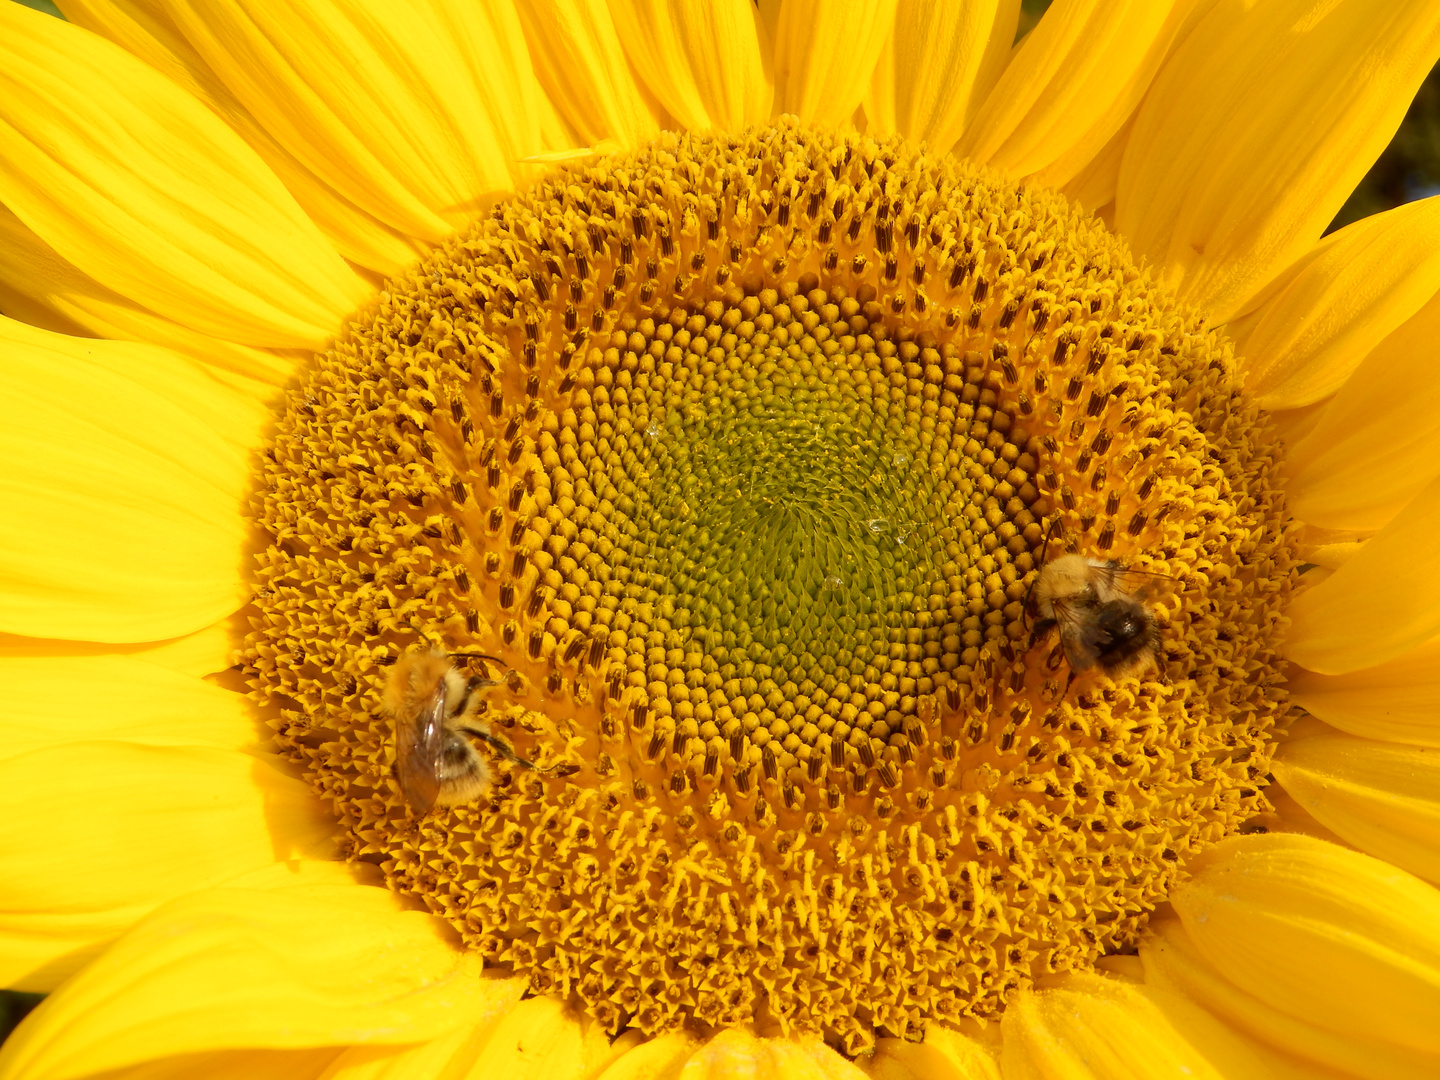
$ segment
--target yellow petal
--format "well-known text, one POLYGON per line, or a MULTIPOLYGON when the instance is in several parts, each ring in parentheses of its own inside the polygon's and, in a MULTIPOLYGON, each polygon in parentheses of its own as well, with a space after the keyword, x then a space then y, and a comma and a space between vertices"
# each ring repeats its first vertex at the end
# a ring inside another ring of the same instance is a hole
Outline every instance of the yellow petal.
POLYGON ((813 1036, 762 1038, 745 1029, 732 1028, 721 1031, 699 1047, 678 1073, 666 1073, 667 1080, 672 1074, 680 1080, 730 1080, 741 1077, 757 1080, 864 1080, 864 1072, 813 1036))
POLYGON ((77 741, 116 740, 148 746, 196 746, 232 750, 258 750, 269 743, 269 730, 263 731, 250 703, 239 694, 141 660, 116 655, 69 657, 7 656, 0 652, 0 685, 5 687, 5 709, 0 714, 0 759, 77 741))
POLYGON ((0 306, 10 317, 57 332, 155 344, 182 351, 210 370, 242 376, 271 389, 287 384, 295 367, 294 356, 237 344, 195 331, 155 313, 107 288, 65 260, 4 207, 0 205, 0 306))
POLYGON ((1284 655, 1306 668, 1327 674, 1341 674, 1387 662, 1440 633, 1440 575, 1428 563, 1416 564, 1417 553, 1433 550, 1435 536, 1440 535, 1440 480, 1434 480, 1378 534, 1367 541, 1361 550, 1325 580, 1298 595, 1287 609, 1291 624, 1284 655), (1409 565, 1419 570, 1397 581, 1396 572, 1409 565))
POLYGON ((365 1045, 352 1047, 334 1061, 319 1080, 433 1080, 437 1077, 458 1080, 466 1078, 520 1080, 529 1075, 539 1080, 591 1080, 606 1062, 623 1054, 635 1040, 628 1034, 614 1041, 596 1029, 592 1020, 566 1015, 557 1000, 532 997, 517 1004, 499 998, 484 1019, 426 1043, 405 1049, 365 1045))
POLYGON ((896 0, 788 0, 780 6, 774 48, 775 111, 794 114, 807 123, 831 125, 847 122, 864 97, 896 16, 896 0))
POLYGON ((477 5, 469 15, 440 3, 323 3, 300 5, 222 3, 217 0, 191 0, 170 9, 180 31, 228 89, 280 146, 360 209, 402 233, 434 244, 480 208, 482 199, 511 188, 510 160, 541 145, 512 146, 507 125, 497 125, 497 114, 511 108, 521 113, 513 122, 524 123, 527 98, 503 80, 514 64, 528 68, 528 57, 511 11, 515 40, 492 36, 493 25, 477 5), (484 98, 468 53, 471 46, 487 47, 496 76, 493 101, 484 98))
POLYGON ((1000 1025, 1003 1037, 1002 1066, 1006 1080, 1111 1080, 1223 1080, 1230 1077, 1254 1078, 1266 1075, 1252 1050, 1211 1018, 1179 996, 1098 975, 1067 975, 1056 987, 1020 992, 1008 1004, 1000 1025))
POLYGON ((1020 7, 1018 0, 983 0, 963 4, 916 0, 901 0, 896 7, 891 35, 876 69, 865 102, 869 133, 879 135, 898 133, 929 144, 937 153, 949 151, 999 76, 1010 53, 1020 7))
POLYGON ((1420 880, 1377 859, 1300 835, 1265 834, 1236 837, 1211 848, 1191 865, 1195 877, 1171 894, 1171 903, 1200 954, 1230 982, 1282 1012, 1342 1035, 1373 1040, 1436 1056, 1440 1064, 1440 892, 1420 880))
POLYGON ((702 4, 673 0, 610 0, 609 8, 625 52, 645 86, 683 128, 701 131, 739 128, 768 119, 773 92, 767 69, 767 54, 762 52, 758 15, 749 0, 714 0, 702 4))
POLYGON ((368 297, 370 289, 347 267, 262 160, 208 110, 146 65, 102 38, 15 4, 0 10, 0 199, 56 252, 106 287, 198 332, 247 345, 284 348, 319 347, 341 328, 343 318, 368 297))
POLYGON ((1202 1006, 1235 1032, 1247 1036, 1270 1054, 1266 1060, 1278 1080, 1315 1077, 1319 1080, 1339 1080, 1343 1077, 1359 1077, 1365 1080, 1433 1080, 1437 1064, 1436 1057, 1369 1038, 1347 1036, 1282 1012, 1225 979, 1203 956, 1195 942, 1188 937, 1179 920, 1173 916, 1153 919, 1139 951, 1147 985, 1171 990, 1202 1006))
POLYGON ((1077 175, 1115 135, 1139 103, 1176 36, 1185 25, 1197 0, 1057 0, 1030 34, 1026 36, 961 139, 956 153, 1051 186, 1061 186, 1077 175))
POLYGON ((1289 479, 1287 495, 1290 510, 1309 525, 1366 532, 1381 529, 1440 471, 1440 372, 1435 371, 1435 342, 1440 336, 1440 299, 1435 299, 1383 341, 1364 360, 1334 396, 1312 432, 1290 447, 1283 464, 1289 479))
POLYGON ((232 95, 158 5, 120 5, 107 0, 66 0, 65 16, 69 21, 104 36, 164 74, 212 110, 246 141, 276 174, 308 215, 345 259, 388 277, 413 262, 425 247, 385 225, 349 201, 287 152, 232 95))
POLYGON ((1112 209, 1117 188, 1120 169, 1136 116, 1132 114, 1116 133, 1075 176, 1061 188, 1065 195, 1079 202, 1086 210, 1097 211, 1107 206, 1112 209))
POLYGON ((9 969, 0 974, 2 984, 48 989, 151 910, 177 896, 226 881, 279 860, 330 855, 334 823, 305 783, 282 774, 263 758, 205 747, 86 741, 48 747, 0 760, 0 819, 8 823, 0 850, 0 876, 7 884, 0 902, 0 954, 9 969))
POLYGON ((1273 763, 1274 775, 1305 810, 1349 843, 1374 856, 1435 883, 1440 883, 1440 749, 1402 746, 1332 733, 1292 740, 1282 746, 1273 763))
POLYGON ((292 1049, 365 1043, 394 1045, 427 1041, 494 1015, 518 998, 525 981, 481 978, 467 955, 451 946, 443 922, 428 915, 400 910, 398 899, 382 888, 315 887, 265 891, 215 890, 185 896, 152 915, 44 1003, 0 1050, 0 1072, 10 1080, 66 1080, 174 1055, 243 1048, 292 1049))
POLYGON ((193 634, 158 642, 131 643, 121 645, 42 638, 0 633, 0 661, 58 659, 81 663, 99 658, 104 662, 119 658, 129 658, 158 666, 165 670, 199 678, 221 672, 232 666, 239 631, 233 619, 224 619, 193 634))
POLYGON ((655 114, 627 60, 607 6, 583 0, 520 0, 517 7, 539 80, 563 116, 584 142, 592 144, 611 137, 627 148, 653 138, 660 130, 655 114))
POLYGON ((696 1038, 682 1032, 672 1032, 653 1039, 645 1039, 627 1048, 623 1054, 609 1064, 594 1080, 673 1080, 683 1065, 693 1054, 697 1045, 696 1038))
POLYGON ((1369 738, 1440 748, 1440 637, 1385 663, 1335 676, 1291 668, 1286 686, 1295 702, 1320 719, 1347 732, 1369 738))
POLYGON ((291 1051, 255 1049, 228 1050, 171 1056, 105 1074, 104 1080, 188 1080, 199 1077, 209 1080, 254 1080, 257 1076, 269 1080, 314 1080, 339 1053, 336 1047, 291 1051))
POLYGON ((1379 5, 1370 0, 1249 0, 1215 5, 1170 55, 1141 107, 1121 171, 1115 222, 1137 254, 1159 264, 1160 279, 1220 322, 1246 310, 1251 298, 1280 272, 1307 252, 1395 132, 1416 90, 1440 53, 1440 12, 1427 0, 1399 0, 1379 5))
POLYGON ((259 406, 221 387, 183 357, 158 347, 63 337, 0 318, 0 347, 7 387, 0 426, 0 456, 9 463, 0 480, 0 566, 0 629, 20 634, 102 641, 151 641, 191 632, 225 617, 244 601, 244 530, 240 503, 250 482, 249 461, 266 416, 259 406))
POLYGON ((1000 1066, 995 1049, 979 1041, 930 1022, 926 1027, 923 1043, 914 1043, 903 1039, 883 1038, 879 1040, 873 1057, 861 1065, 865 1072, 875 1080, 1001 1080, 1000 1066))
POLYGON ((591 1018, 577 1014, 555 997, 533 997, 522 1002, 489 1029, 484 1042, 466 1069, 456 1070, 456 1076, 479 1080, 501 1077, 513 1080, 585 1080, 603 1070, 605 1063, 623 1051, 624 1046, 612 1053, 610 1037, 591 1018))
POLYGON ((1246 385, 1267 410, 1292 409, 1312 404, 1336 392, 1367 355, 1373 355, 1384 339, 1422 309, 1440 289, 1440 196, 1416 201, 1364 218, 1324 238, 1265 289, 1263 298, 1253 310, 1227 325, 1238 354, 1244 356, 1246 385))

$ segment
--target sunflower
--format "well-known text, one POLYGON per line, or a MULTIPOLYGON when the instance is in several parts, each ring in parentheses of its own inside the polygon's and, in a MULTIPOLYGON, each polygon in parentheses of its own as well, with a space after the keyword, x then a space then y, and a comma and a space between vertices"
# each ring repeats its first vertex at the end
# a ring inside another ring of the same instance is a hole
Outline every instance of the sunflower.
POLYGON ((553 1077, 1425 1077, 1440 1074, 1440 573, 1440 381, 1430 360, 1440 323, 1440 202, 1425 199, 1320 235, 1395 128, 1440 48, 1435 4, 1360 0, 1062 0, 1014 47, 1018 0, 719 3, 120 3, 74 0, 62 20, 0 6, 0 329, 7 380, 4 559, 3 984, 48 995, 0 1050, 0 1076, 553 1077))

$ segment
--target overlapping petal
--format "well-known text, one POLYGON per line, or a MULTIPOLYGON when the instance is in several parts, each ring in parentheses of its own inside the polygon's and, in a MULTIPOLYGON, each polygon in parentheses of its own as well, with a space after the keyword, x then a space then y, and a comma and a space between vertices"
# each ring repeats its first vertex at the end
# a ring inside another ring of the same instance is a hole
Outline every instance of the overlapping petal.
MULTIPOLYGON (((0 875, 7 884, 0 905, 0 982, 21 988, 49 990, 157 905, 279 861, 333 857, 333 821, 305 784, 284 774, 263 758, 202 745, 161 745, 110 740, 73 741, 7 756, 0 763, 0 809, 9 821, 27 821, 26 829, 8 829, 0 843, 0 875)), ((195 740, 206 737, 202 718, 195 740)), ((164 736, 137 732, 139 738, 164 736)))
POLYGON ((1125 0, 1098 4, 1088 0, 1057 0, 1034 30, 1024 39, 956 147, 957 153, 1054 187, 1062 186, 1078 174, 1116 134, 1139 103, 1164 58, 1201 0, 1125 0))
POLYGON ((877 63, 864 104, 869 132, 879 135, 897 133, 926 142, 939 153, 952 147, 1002 71, 1014 37, 1019 10, 1018 0, 983 0, 975 3, 957 4, 924 0, 900 0, 896 7, 891 35, 877 63))
POLYGON ((319 347, 339 330, 343 320, 371 291, 345 264, 262 160, 211 112, 130 54, 99 37, 17 5, 6 5, 0 15, 0 201, 68 262, 113 291, 195 331, 244 344, 268 347, 319 347))
POLYGON ((1167 60, 1138 113, 1119 178, 1115 224, 1138 254, 1159 265, 1161 279, 1220 322, 1246 310, 1253 296, 1312 246, 1396 130, 1417 87, 1440 54, 1440 11, 1425 0, 1402 0, 1379 7, 1369 0, 1218 0, 1167 60))
POLYGON ((151 641, 191 632, 229 615, 245 599, 241 500, 249 482, 250 455, 258 445, 265 416, 258 404, 223 387, 182 356, 155 346, 64 337, 0 318, 0 355, 4 358, 7 386, 0 429, 0 452, 9 464, 0 482, 0 597, 0 630, 31 635, 103 641, 151 641))
POLYGON ((805 122, 826 125, 848 122, 869 88, 872 75, 895 19, 897 0, 788 0, 780 6, 775 27, 774 55, 775 111, 793 114, 805 122))
POLYGON ((920 1043, 892 1038, 879 1039, 875 1054, 865 1066, 867 1073, 876 1080, 1001 1080, 997 1033, 993 1026, 989 1030, 992 1046, 937 1024, 927 1025, 924 1040, 920 1043))
POLYGON ((197 1, 173 4, 170 12, 182 34, 229 91, 284 150, 336 188, 351 203, 399 233, 434 243, 474 216, 486 198, 511 190, 511 162, 546 146, 556 133, 544 125, 540 90, 533 78, 519 22, 512 9, 416 0, 399 5, 329 2, 301 5, 277 5, 197 1))
POLYGON ((1268 286, 1251 311, 1231 321, 1226 328, 1244 359, 1247 386, 1263 407, 1271 410, 1300 408, 1327 398, 1343 385, 1360 363, 1440 292, 1440 196, 1416 201, 1361 219, 1323 239, 1268 286))
POLYGON ((178 1056, 242 1049, 289 1050, 362 1044, 401 1045, 426 1042, 461 1028, 489 1024, 515 1006, 524 980, 483 978, 467 954, 452 945, 439 919, 403 910, 387 890, 362 886, 315 886, 268 890, 223 889, 198 892, 171 903, 140 924, 34 1012, 0 1050, 0 1074, 11 1080, 66 1080, 178 1056))
POLYGON ((764 42, 758 14, 749 0, 717 0, 699 5, 678 0, 610 0, 610 11, 629 60, 649 91, 684 129, 701 131, 741 128, 768 118, 774 91, 769 68, 768 42, 764 42))
POLYGON ((517 6, 537 75, 562 115, 585 143, 592 144, 611 138, 623 146, 633 146, 658 134, 660 127, 654 110, 626 59, 625 52, 607 6, 583 0, 520 0, 517 6))
POLYGON ((1363 1080, 1431 1080, 1437 1067, 1434 1056, 1366 1037, 1356 1037, 1332 1031, 1277 1008, 1225 978, 1208 961, 1174 915, 1152 920, 1149 936, 1139 949, 1147 984, 1180 993, 1268 1052, 1268 1060, 1278 1080, 1339 1080, 1343 1077, 1357 1077, 1363 1080))
POLYGON ((1292 669, 1286 687, 1297 704, 1334 727, 1362 737, 1440 748, 1440 637, 1382 664, 1335 675, 1292 669))
POLYGON ((1262 1077, 1268 1074, 1253 1048, 1181 996, 1098 975, 1070 975, 1057 986, 1019 993, 1008 1005, 1000 1025, 1004 1041, 1001 1062, 1005 1080, 1161 1080, 1224 1080, 1231 1077, 1262 1077))
POLYGON ((1285 461, 1289 505, 1297 517, 1316 527, 1367 533, 1381 529, 1440 472, 1440 379, 1435 378, 1435 342, 1440 339, 1440 301, 1437 297, 1377 345, 1331 398, 1310 432, 1289 446, 1285 461))
POLYGON ((259 397, 284 384, 295 368, 295 359, 276 351, 242 345, 200 333, 153 312, 99 283, 60 256, 4 207, 0 205, 0 306, 11 318, 55 332, 161 345, 184 353, 239 390, 259 397))
POLYGON ((426 247, 388 226, 341 195, 322 174, 314 173, 279 144, 235 97, 191 45, 159 3, 121 5, 105 0, 66 0, 65 18, 105 37, 160 71, 213 111, 244 139, 277 175, 307 214, 346 259, 376 272, 392 274, 412 262, 426 247))
POLYGON ((1306 811, 1349 843, 1374 856, 1440 885, 1440 749, 1378 742, 1331 731, 1298 739, 1283 744, 1272 766, 1277 779, 1306 811))
POLYGON ((1335 675, 1385 663, 1418 646, 1440 633, 1440 575, 1425 573, 1410 576, 1402 588, 1395 588, 1395 570, 1410 563, 1418 553, 1433 549, 1434 537, 1440 534, 1440 480, 1433 480, 1379 533, 1333 574, 1296 597, 1290 605, 1291 628, 1285 647, 1287 657, 1309 670, 1335 675))
POLYGON ((1190 942, 1224 979, 1280 1012, 1342 1036, 1378 1042, 1414 1054, 1431 1055, 1440 1068, 1440 966, 1440 890, 1380 860, 1301 835, 1268 834, 1236 837, 1207 850, 1192 864, 1195 876, 1171 895, 1171 902, 1190 942))

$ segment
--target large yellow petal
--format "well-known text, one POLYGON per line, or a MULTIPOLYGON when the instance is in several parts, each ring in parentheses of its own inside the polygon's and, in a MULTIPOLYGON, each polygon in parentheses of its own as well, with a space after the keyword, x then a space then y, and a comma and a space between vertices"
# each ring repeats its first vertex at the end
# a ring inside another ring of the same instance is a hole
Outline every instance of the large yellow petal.
POLYGON ((951 3, 940 0, 901 0, 896 7, 892 33, 874 73, 864 105, 869 124, 867 131, 878 136, 898 133, 929 144, 936 152, 946 152, 953 146, 1001 72, 1009 56, 1020 8, 1019 0, 980 0, 968 3, 951 3))
POLYGON ((151 641, 191 632, 233 612, 245 598, 241 501, 249 483, 249 455, 259 443, 264 410, 223 387, 182 356, 154 346, 63 337, 0 318, 0 356, 7 386, 0 425, 0 457, 8 463, 0 479, 0 629, 28 635, 102 641, 151 641))
POLYGON ((64 259, 7 209, 0 205, 0 308, 10 317, 57 332, 156 344, 182 351, 220 376, 237 376, 259 387, 274 388, 284 386, 295 369, 294 356, 238 344, 195 331, 157 314, 107 288, 64 259))
POLYGON ((233 619, 225 619, 192 634, 157 642, 132 643, 120 645, 49 638, 40 638, 0 633, 0 661, 62 660, 72 662, 87 662, 96 658, 106 661, 129 658, 157 666, 165 670, 197 678, 217 674, 233 666, 238 632, 233 619))
POLYGON ((1230 982, 1282 1012, 1345 1036, 1374 1040, 1440 1058, 1440 918, 1440 890, 1379 860, 1302 835, 1266 834, 1235 837, 1210 849, 1191 864, 1195 876, 1171 894, 1171 902, 1198 951, 1230 982))
POLYGON ((343 320, 371 291, 343 262, 264 162, 212 113, 153 70, 103 38, 17 5, 4 5, 0 17, 0 200, 61 256, 110 289, 196 331, 251 346, 318 348, 341 328, 343 320))
POLYGON ((240 135, 278 176, 306 213, 347 260, 384 275, 392 275, 415 260, 424 248, 357 207, 284 149, 232 95, 154 0, 66 0, 65 18, 109 39, 161 72, 214 111, 240 135))
POLYGON ((571 1014, 555 998, 535 997, 493 1012, 478 1022, 417 1046, 401 1049, 363 1044, 348 1049, 325 1070, 319 1080, 465 1080, 468 1076, 480 1080, 503 1076, 504 1080, 592 1080, 637 1041, 633 1033, 612 1041, 590 1018, 571 1014))
POLYGON ((456 1071, 457 1079, 486 1080, 495 1077, 517 1080, 586 1080, 602 1071, 608 1062, 622 1053, 626 1045, 612 1049, 610 1037, 592 1019, 576 1013, 558 999, 551 997, 534 997, 526 1000, 499 1020, 489 1031, 484 1042, 466 1068, 456 1071))
POLYGON ((657 135, 661 127, 628 61, 607 6, 587 0, 520 0, 517 6, 539 79, 565 119, 587 145, 614 138, 623 146, 634 146, 657 135))
POLYGON ((1008 1004, 1001 1022, 1003 1041, 1001 1063, 1005 1080, 1222 1080, 1232 1077, 1261 1078, 1267 1073, 1252 1049, 1184 998, 1099 974, 1067 975, 1057 986, 1018 993, 1008 1004))
POLYGON ((701 1045, 678 1072, 667 1071, 666 1077, 676 1076, 678 1080, 732 1080, 738 1076, 760 1080, 865 1080, 865 1073, 814 1036, 797 1036, 774 1038, 759 1037, 745 1028, 724 1029, 701 1045))
POLYGON ((649 91, 683 128, 700 131, 740 128, 769 118, 773 90, 768 72, 768 52, 763 51, 759 17, 750 0, 610 0, 609 7, 626 54, 649 91))
POLYGON ((155 907, 195 889, 209 887, 280 860, 329 856, 334 823, 306 784, 283 774, 261 757, 204 747, 85 741, 47 747, 0 760, 0 820, 7 823, 0 840, 0 878, 6 882, 0 901, 0 984, 48 990, 155 907))
POLYGON ((1306 811, 1345 840, 1365 852, 1440 885, 1440 749, 1413 747, 1362 739, 1338 732, 1292 740, 1281 747, 1272 765, 1276 778, 1306 811))
POLYGON ((269 743, 269 729, 262 730, 249 702, 241 695, 143 660, 122 656, 13 656, 0 649, 0 686, 5 686, 5 709, 0 714, 0 760, 76 741, 115 740, 150 746, 195 746, 231 750, 258 750, 269 743))
POLYGON ((433 244, 474 215, 484 199, 511 189, 510 161, 542 145, 516 146, 509 141, 508 120, 498 125, 497 114, 509 108, 522 112, 513 123, 525 122, 521 91, 501 81, 512 65, 529 62, 511 10, 515 40, 490 36, 490 21, 477 5, 470 14, 418 0, 380 4, 329 2, 301 5, 223 3, 218 0, 189 0, 171 7, 177 26, 230 92, 284 149, 359 208, 397 231, 433 244), (467 50, 477 43, 487 48, 497 81, 494 101, 483 97, 467 50))
POLYGON ((1002 1080, 996 1048, 936 1024, 927 1024, 923 1042, 917 1044, 904 1039, 886 1038, 879 1039, 875 1055, 861 1066, 875 1080, 1002 1080))
POLYGON ((1226 327, 1245 363, 1246 385, 1262 406, 1270 410, 1293 409, 1314 403, 1336 392, 1365 357, 1420 310, 1440 291, 1440 197, 1431 197, 1366 217, 1324 238, 1265 289, 1263 299, 1249 312, 1226 327))
POLYGON ((1200 0, 1057 0, 1019 47, 961 139, 956 153, 1050 186, 1062 186, 1078 174, 1116 134, 1139 103, 1163 59, 1200 0))
POLYGON ((313 887, 270 890, 212 890, 178 899, 144 921, 31 1014, 0 1051, 0 1074, 11 1080, 68 1080, 167 1056, 246 1048, 291 1049, 358 1044, 417 1044, 500 1014, 520 996, 525 980, 482 978, 468 955, 452 946, 443 922, 425 914, 401 911, 397 897, 379 888, 313 887))
POLYGON ((1147 985, 1170 989, 1202 1006, 1237 1033, 1248 1037, 1273 1053, 1268 1062, 1278 1080, 1305 1077, 1327 1080, 1358 1077, 1364 1080, 1433 1080, 1438 1062, 1435 1056, 1365 1037, 1356 1037, 1334 1031, 1283 1012, 1229 981, 1206 960, 1196 943, 1187 935, 1179 919, 1171 915, 1152 920, 1139 952, 1147 985))
POLYGON ((1242 312, 1261 288, 1308 251, 1397 128, 1415 92, 1440 53, 1440 11, 1428 0, 1276 0, 1220 0, 1168 58, 1139 112, 1120 175, 1115 223, 1137 254, 1157 263, 1160 278, 1220 322, 1242 312))
POLYGON ((653 1039, 643 1040, 628 1048, 624 1054, 608 1064, 595 1080, 672 1080, 694 1052, 698 1040, 683 1032, 672 1032, 653 1039))
POLYGON ((1434 538, 1440 534, 1440 482, 1437 478, 1418 494, 1393 520, 1329 577, 1295 597, 1287 611, 1291 624, 1284 655, 1309 670, 1335 675, 1384 663, 1416 647, 1440 633, 1440 575, 1427 563, 1416 563, 1417 555, 1434 550, 1434 538), (1397 572, 1408 566, 1419 570, 1397 579, 1397 572))
POLYGON ((774 46, 775 111, 794 114, 807 123, 830 125, 848 122, 868 90, 872 75, 896 17, 896 0, 785 0, 779 9, 774 46))
POLYGON ((1347 732, 1369 738, 1440 748, 1440 637, 1385 663, 1335 676, 1291 668, 1286 686, 1295 702, 1324 721, 1347 732))
POLYGON ((1371 532, 1381 529, 1440 471, 1440 372, 1435 369, 1435 342, 1440 339, 1440 301, 1438 297, 1387 337, 1361 363, 1324 410, 1313 431, 1289 447, 1284 461, 1289 509, 1307 523, 1331 529, 1371 532))

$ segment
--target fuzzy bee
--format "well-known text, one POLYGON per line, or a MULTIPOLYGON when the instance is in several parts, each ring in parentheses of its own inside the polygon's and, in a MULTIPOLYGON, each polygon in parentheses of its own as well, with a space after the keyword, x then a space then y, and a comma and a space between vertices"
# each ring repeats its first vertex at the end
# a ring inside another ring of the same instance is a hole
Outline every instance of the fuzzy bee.
POLYGON ((517 756, 514 751, 490 732, 489 725, 477 717, 483 689, 498 685, 496 680, 461 673, 454 663, 455 659, 475 659, 499 663, 499 659, 481 654, 451 654, 433 650, 408 653, 393 664, 383 698, 383 708, 395 721, 396 755, 395 773, 404 798, 417 815, 425 815, 434 805, 449 806, 474 801, 490 788, 491 769, 470 739, 486 742, 503 757, 525 768, 537 769, 533 763, 517 756))

